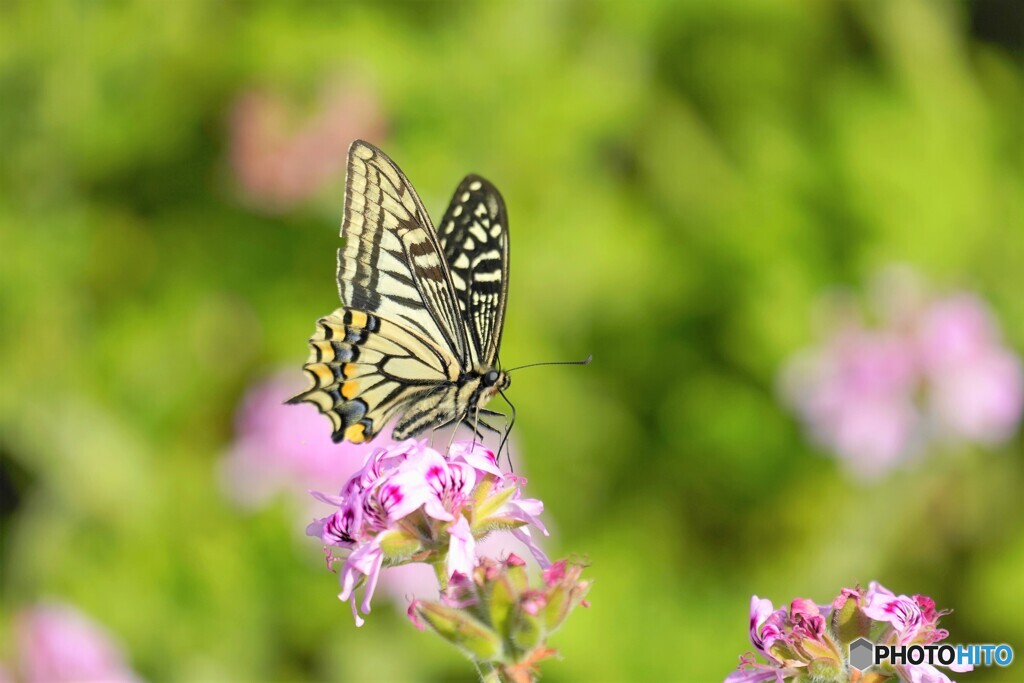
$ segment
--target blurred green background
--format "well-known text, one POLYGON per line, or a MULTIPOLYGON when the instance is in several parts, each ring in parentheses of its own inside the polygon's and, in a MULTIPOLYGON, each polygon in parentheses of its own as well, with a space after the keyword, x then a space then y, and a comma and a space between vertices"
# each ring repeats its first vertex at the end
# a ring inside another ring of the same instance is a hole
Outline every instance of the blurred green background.
MULTIPOLYGON (((1009 642, 1024 654, 1024 446, 1019 436, 1000 452, 966 451, 872 485, 855 483, 807 440, 777 399, 777 367, 811 338, 811 308, 822 290, 836 284, 860 285, 881 264, 907 261, 938 282, 972 287, 992 302, 1010 345, 1024 348, 1024 15, 1017 3, 767 1, 346 3, 156 1, 4 2, 0 13, 0 660, 13 661, 10 614, 44 596, 66 599, 101 622, 125 645, 135 670, 150 680, 474 680, 470 665, 382 601, 357 630, 314 541, 301 538, 302 515, 284 498, 260 510, 239 509, 224 496, 216 465, 235 437, 234 414, 246 389, 280 367, 300 368, 315 319, 337 307, 334 268, 344 180, 336 169, 350 139, 365 135, 399 162, 436 218, 463 174, 477 171, 499 186, 509 207, 512 248, 511 292, 502 356, 505 365, 595 355, 590 368, 541 368, 518 375, 510 395, 518 407, 517 440, 534 495, 546 501, 553 555, 580 553, 591 560, 592 608, 576 612, 553 642, 564 658, 544 666, 545 680, 722 680, 746 650, 748 597, 831 599, 841 586, 878 579, 898 593, 926 593, 956 611, 942 620, 956 642, 1009 642), (294 171, 260 171, 260 124, 246 124, 247 105, 275 97, 300 127, 324 108, 325 92, 341 92, 342 106, 323 126, 339 138, 298 148, 294 171), (305 180, 306 153, 323 168, 305 180)), ((963 680, 1021 680, 1017 666, 965 675, 963 680)))

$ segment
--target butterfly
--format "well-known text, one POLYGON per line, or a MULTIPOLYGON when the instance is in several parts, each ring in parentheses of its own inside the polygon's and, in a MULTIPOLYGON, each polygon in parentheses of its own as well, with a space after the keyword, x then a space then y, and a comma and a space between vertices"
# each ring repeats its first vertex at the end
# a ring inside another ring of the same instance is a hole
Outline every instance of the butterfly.
POLYGON ((458 186, 437 231, 416 192, 399 167, 379 149, 359 139, 352 144, 348 153, 346 187, 337 273, 341 307, 317 321, 315 332, 309 341, 310 355, 303 369, 311 385, 288 403, 310 402, 331 420, 333 441, 370 442, 392 418, 398 418, 392 433, 395 440, 410 438, 429 429, 473 419, 471 427, 478 433, 482 415, 502 415, 484 409, 489 400, 511 384, 509 375, 497 368, 508 290, 509 255, 507 214, 502 196, 490 182, 476 175, 467 175, 458 186))

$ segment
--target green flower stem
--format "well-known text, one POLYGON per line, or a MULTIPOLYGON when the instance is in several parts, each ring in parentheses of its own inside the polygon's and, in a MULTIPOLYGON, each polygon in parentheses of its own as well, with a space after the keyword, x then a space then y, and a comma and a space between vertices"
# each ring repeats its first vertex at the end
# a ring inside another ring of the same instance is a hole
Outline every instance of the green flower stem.
POLYGON ((448 583, 448 578, 446 566, 447 553, 444 553, 444 555, 431 564, 439 583, 439 587, 442 592, 447 589, 448 583))

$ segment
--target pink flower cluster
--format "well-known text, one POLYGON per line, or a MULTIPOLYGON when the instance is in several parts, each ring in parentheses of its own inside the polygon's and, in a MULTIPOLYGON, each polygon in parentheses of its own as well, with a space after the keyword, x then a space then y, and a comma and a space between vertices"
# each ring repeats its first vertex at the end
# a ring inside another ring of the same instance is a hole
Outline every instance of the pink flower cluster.
POLYGON ((20 676, 15 677, 0 668, 0 681, 23 681, 27 683, 83 683, 89 681, 109 683, 134 683, 140 680, 127 664, 121 649, 103 628, 77 610, 65 604, 48 603, 35 606, 18 614, 14 621, 14 641, 18 649, 20 676))
POLYGON ((350 602, 357 625, 363 624, 359 611, 366 615, 382 569, 421 561, 433 566, 443 587, 454 574, 469 575, 477 563, 475 549, 477 542, 494 531, 508 531, 526 545, 543 568, 551 564, 530 536, 529 525, 548 533, 538 518, 544 508, 540 500, 521 497, 522 479, 499 470, 494 453, 472 442, 456 442, 445 455, 414 439, 370 452, 359 471, 348 480, 337 496, 314 493, 315 498, 336 508, 333 513, 311 523, 306 533, 323 541, 332 565, 334 548, 345 551, 340 577, 342 589, 339 598, 350 602), (365 585, 364 597, 357 611, 356 590, 365 585))
POLYGON ((871 313, 878 323, 870 326, 863 317, 845 308, 821 345, 798 353, 783 370, 782 385, 786 400, 805 423, 812 438, 844 459, 853 471, 865 477, 876 476, 929 447, 967 442, 993 447, 1014 435, 1024 406, 1024 375, 1019 357, 1003 345, 998 324, 987 305, 975 295, 962 292, 944 296, 922 296, 898 280, 873 302, 871 313))
MULTIPOLYGON (((850 680, 850 667, 846 658, 851 642, 863 637, 881 645, 931 644, 945 639, 949 632, 938 627, 938 620, 948 612, 936 610, 934 601, 925 595, 896 595, 878 583, 873 581, 868 588, 844 588, 830 605, 821 605, 799 597, 786 608, 775 609, 771 601, 752 596, 750 610, 749 633, 751 642, 768 663, 759 663, 752 653, 741 656, 739 669, 726 677, 726 683, 754 683, 771 680, 778 683, 810 677, 817 681, 850 680)), ((878 680, 896 680, 911 683, 953 683, 944 673, 931 664, 903 664, 894 666, 884 665, 878 680)), ((952 671, 970 671, 972 666, 949 666, 952 671)))
POLYGON ((304 117, 299 116, 294 105, 277 92, 266 90, 253 90, 240 96, 231 115, 229 140, 231 165, 238 182, 252 204, 267 211, 283 211, 316 195, 329 181, 343 172, 348 147, 353 139, 379 137, 383 131, 382 117, 377 96, 373 90, 346 82, 328 82, 313 105, 311 113, 304 117))

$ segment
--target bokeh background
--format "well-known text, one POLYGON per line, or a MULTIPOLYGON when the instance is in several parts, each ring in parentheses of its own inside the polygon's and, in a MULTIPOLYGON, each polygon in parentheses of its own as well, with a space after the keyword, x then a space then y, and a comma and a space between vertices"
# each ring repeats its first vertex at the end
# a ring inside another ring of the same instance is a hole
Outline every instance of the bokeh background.
MULTIPOLYGON (((364 627, 356 630, 316 542, 301 535, 310 514, 303 485, 242 502, 224 462, 254 426, 237 416, 248 394, 284 368, 299 378, 314 320, 338 306, 334 275, 346 145, 359 136, 377 143, 402 166, 436 217, 465 172, 483 173, 502 190, 509 208, 512 242, 511 290, 502 357, 505 365, 595 355, 591 367, 535 369, 518 374, 510 395, 519 410, 514 441, 532 494, 546 501, 552 554, 589 557, 593 607, 576 613, 554 639, 564 658, 545 665, 545 680, 722 680, 746 650, 748 597, 831 599, 841 586, 878 579, 898 593, 927 593, 954 612, 943 619, 955 642, 1008 642, 1024 655, 1024 447, 1018 435, 995 447, 947 447, 877 480, 858 479, 807 436, 779 396, 779 371, 794 352, 814 342, 815 303, 836 285, 858 289, 888 263, 908 263, 937 287, 970 288, 990 303, 1009 348, 1024 348, 1024 15, 1016 2, 838 1, 300 3, 137 0, 121 2, 4 2, 0 16, 0 660, 17 672, 16 613, 44 599, 69 603, 104 626, 139 675, 150 680, 474 680, 469 664, 381 599, 364 627)), ((322 448, 329 425, 305 420, 300 445, 322 448)), ((1020 665, 964 675, 961 680, 1021 680, 1020 665)))

